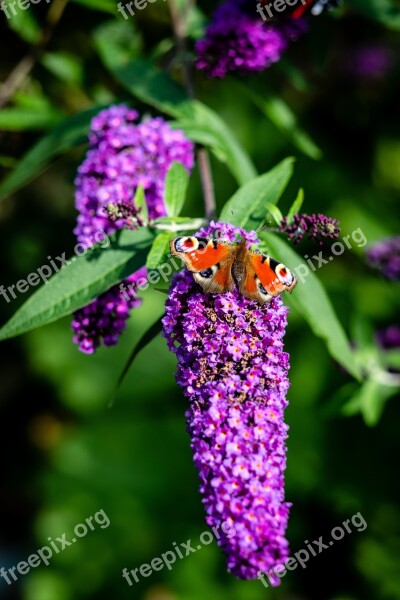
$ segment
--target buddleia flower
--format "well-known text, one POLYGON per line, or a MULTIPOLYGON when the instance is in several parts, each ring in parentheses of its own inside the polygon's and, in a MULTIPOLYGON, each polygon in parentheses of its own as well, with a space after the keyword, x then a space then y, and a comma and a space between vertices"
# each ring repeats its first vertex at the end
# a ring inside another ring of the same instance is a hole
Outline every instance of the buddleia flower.
POLYGON ((379 345, 382 349, 387 350, 397 349, 400 348, 400 326, 393 324, 386 328, 376 332, 376 338, 379 345))
POLYGON ((384 43, 375 42, 359 46, 352 51, 349 62, 348 69, 350 76, 355 77, 359 80, 366 81, 374 83, 385 78, 395 67, 397 63, 396 53, 391 47, 384 43))
POLYGON ((288 239, 295 244, 299 244, 304 238, 314 241, 317 245, 322 246, 329 240, 337 239, 341 231, 339 221, 331 217, 319 213, 310 215, 303 213, 301 214, 295 214, 292 220, 289 223, 287 217, 283 219, 280 225, 280 231, 287 235, 288 239))
POLYGON ((256 10, 256 3, 251 0, 226 0, 216 11, 212 21, 206 31, 204 38, 198 41, 196 47, 197 60, 196 67, 210 77, 217 78, 224 78, 227 73, 237 71, 241 73, 256 72, 266 69, 279 60, 290 43, 302 35, 308 29, 305 19, 286 19, 277 23, 264 22, 256 10))
POLYGON ((393 237, 381 240, 369 247, 366 253, 366 258, 369 265, 373 268, 379 271, 389 280, 398 281, 400 280, 400 236, 393 236, 393 237))
MULTIPOLYGON (((85 244, 99 231, 110 234, 124 227, 134 228, 142 225, 141 215, 132 203, 139 185, 144 189, 150 220, 165 215, 164 194, 165 180, 168 169, 174 161, 181 162, 189 172, 194 165, 194 146, 180 130, 172 129, 168 123, 161 118, 153 118, 138 122, 138 112, 124 105, 116 105, 101 111, 92 121, 89 134, 89 148, 86 156, 79 168, 75 183, 75 197, 78 214, 77 225, 74 231, 79 241, 85 244)), ((141 301, 135 291, 137 281, 147 274, 142 268, 126 280, 130 292, 128 296, 116 285, 74 314, 72 325, 74 334, 73 341, 78 344, 80 350, 86 353, 93 353, 102 343, 106 346, 114 345, 125 328, 131 309, 140 305, 141 301)))
MULTIPOLYGON (((283 340, 287 321, 287 310, 279 296, 264 306, 247 299, 236 291, 223 294, 205 294, 194 281, 191 273, 184 270, 175 276, 167 299, 163 328, 170 350, 176 354, 178 361, 176 379, 188 399, 187 422, 195 464, 200 476, 200 488, 208 525, 214 527, 225 521, 236 530, 234 536, 221 536, 218 542, 225 552, 229 571, 244 579, 255 579, 260 571, 267 572, 289 556, 288 543, 285 537, 290 504, 285 501, 284 474, 286 463, 286 441, 288 428, 284 421, 284 410, 287 404, 289 356, 284 350, 283 340)), ((256 235, 223 223, 211 223, 210 227, 199 232, 202 237, 219 235, 220 240, 233 241, 239 236, 252 245, 256 240, 256 235)), ((271 574, 271 583, 278 585, 279 579, 271 574)))

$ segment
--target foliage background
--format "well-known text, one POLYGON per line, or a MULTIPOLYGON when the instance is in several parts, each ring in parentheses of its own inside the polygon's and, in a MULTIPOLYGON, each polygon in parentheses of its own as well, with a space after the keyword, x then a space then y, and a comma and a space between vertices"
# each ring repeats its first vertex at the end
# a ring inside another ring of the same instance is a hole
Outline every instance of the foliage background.
MULTIPOLYGON (((345 600, 400 598, 400 511, 395 462, 399 411, 398 397, 390 399, 375 427, 367 427, 355 406, 354 415, 343 415, 343 403, 350 401, 355 383, 330 357, 324 345, 295 311, 291 312, 286 344, 291 356, 291 386, 286 419, 291 428, 288 442, 287 497, 293 504, 288 534, 293 552, 359 511, 369 523, 365 533, 354 533, 309 562, 308 568, 286 575, 280 588, 265 590, 259 582, 241 582, 226 573, 223 557, 215 543, 130 589, 121 576, 122 567, 134 568, 206 529, 184 421, 185 400, 174 381, 175 360, 159 336, 137 358, 112 409, 107 406, 116 379, 135 341, 162 314, 165 296, 150 289, 141 308, 133 311, 128 329, 115 349, 100 349, 92 358, 79 353, 71 342, 69 317, 2 344, 0 421, 2 453, 0 565, 13 566, 46 543, 46 537, 72 531, 73 526, 103 507, 112 522, 109 528, 95 531, 52 560, 50 567, 34 570, 11 587, 0 581, 2 598, 32 600, 104 599, 109 597, 154 600, 238 599, 345 600)), ((398 104, 400 86, 398 67, 381 79, 365 80, 349 75, 352 54, 360 44, 384 43, 398 54, 399 42, 395 19, 385 18, 387 3, 378 1, 365 4, 374 8, 378 20, 347 7, 342 14, 314 19, 309 33, 291 48, 283 62, 256 77, 215 82, 196 75, 197 97, 220 114, 263 173, 289 154, 297 157, 295 175, 279 206, 287 212, 300 186, 305 189, 306 212, 323 212, 341 220, 343 235, 361 227, 370 243, 397 232, 400 155, 398 104), (282 98, 324 153, 318 162, 301 152, 250 100, 242 84, 266 97, 282 98)), ((80 0, 64 6, 62 0, 52 0, 53 18, 60 19, 34 67, 0 114, 1 165, 6 177, 28 149, 66 116, 117 100, 128 100, 143 113, 156 114, 155 110, 128 95, 106 68, 101 41, 115 38, 130 58, 144 53, 163 65, 172 52, 173 42, 167 7, 159 0, 126 23, 109 0, 80 0)), ((8 286, 44 264, 48 255, 55 256, 74 247, 73 178, 86 149, 82 142, 52 162, 33 181, 3 198, 1 205, 1 283, 8 286)), ((354 248, 318 272, 350 337, 398 322, 399 291, 366 266, 362 249, 354 248)), ((2 52, 0 62, 2 79, 40 43, 40 31, 45 28, 47 5, 42 2, 8 23, 2 16, 2 52)), ((228 168, 211 157, 219 209, 238 187, 228 168)), ((185 213, 202 216, 202 194, 197 170, 193 172, 185 213)), ((213 3, 203 2, 193 21, 191 36, 198 36, 213 3)), ((0 299, 4 323, 24 300, 22 295, 11 304, 0 299)))

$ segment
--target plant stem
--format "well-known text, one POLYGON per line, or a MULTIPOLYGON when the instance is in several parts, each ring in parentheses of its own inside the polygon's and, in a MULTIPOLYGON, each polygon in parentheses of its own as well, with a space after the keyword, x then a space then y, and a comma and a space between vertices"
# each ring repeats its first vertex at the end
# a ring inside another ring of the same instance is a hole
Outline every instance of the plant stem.
MULTIPOLYGON (((187 48, 186 44, 188 16, 195 0, 188 0, 185 10, 180 12, 176 4, 176 0, 168 0, 168 4, 170 12, 173 29, 177 44, 177 47, 182 59, 182 71, 186 89, 190 98, 194 100, 195 94, 193 81, 190 64, 187 59, 187 48)), ((213 178, 208 153, 205 148, 198 148, 197 155, 201 182, 204 196, 205 216, 208 222, 216 217, 216 205, 213 178)))

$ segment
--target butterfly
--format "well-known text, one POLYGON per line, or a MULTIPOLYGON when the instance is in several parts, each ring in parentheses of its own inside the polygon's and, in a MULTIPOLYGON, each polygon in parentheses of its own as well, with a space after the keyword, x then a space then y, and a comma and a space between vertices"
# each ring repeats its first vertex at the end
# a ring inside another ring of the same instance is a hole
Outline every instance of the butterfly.
POLYGON ((284 291, 292 292, 297 282, 295 276, 286 266, 274 259, 264 254, 248 250, 245 239, 235 244, 200 237, 189 236, 176 238, 170 241, 170 248, 171 254, 180 257, 188 270, 193 273, 194 280, 208 293, 224 293, 234 290, 236 284, 240 293, 250 300, 254 300, 261 304, 265 304, 284 291))

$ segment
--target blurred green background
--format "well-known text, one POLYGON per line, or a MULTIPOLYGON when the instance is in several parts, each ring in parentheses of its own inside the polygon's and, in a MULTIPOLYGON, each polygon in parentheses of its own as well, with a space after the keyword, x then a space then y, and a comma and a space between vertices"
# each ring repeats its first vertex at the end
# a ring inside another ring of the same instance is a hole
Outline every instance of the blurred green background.
MULTIPOLYGON (((400 489, 397 479, 399 397, 390 398, 374 428, 366 425, 352 396, 358 385, 330 358, 324 345, 294 310, 290 316, 285 346, 291 357, 289 404, 285 417, 290 427, 286 478, 287 499, 293 503, 288 532, 292 553, 305 546, 303 541, 317 539, 360 510, 369 527, 362 533, 355 532, 284 578, 281 587, 267 590, 258 582, 239 581, 226 573, 224 557, 215 543, 130 587, 122 577, 122 568, 134 569, 189 538, 196 539, 206 528, 184 417, 186 402, 174 380, 175 359, 159 336, 137 358, 112 408, 107 407, 117 378, 135 341, 162 314, 165 295, 150 289, 141 308, 135 310, 119 345, 86 357, 72 344, 69 318, 1 344, 0 381, 0 443, 2 447, 0 567, 8 568, 27 558, 52 537, 71 534, 73 527, 102 508, 110 519, 109 528, 98 528, 52 559, 50 566, 36 569, 9 586, 0 578, 0 597, 15 600, 139 599, 150 600, 260 600, 266 598, 293 600, 367 600, 400 598, 400 489)), ((197 96, 219 113, 247 150, 261 173, 289 154, 297 157, 294 177, 279 207, 287 212, 300 186, 305 190, 305 212, 321 212, 340 219, 343 236, 360 227, 370 243, 399 232, 400 150, 398 32, 347 7, 336 15, 313 19, 309 33, 292 46, 282 62, 265 72, 241 81, 266 97, 281 97, 324 154, 318 161, 304 154, 255 106, 233 78, 218 82, 196 77, 197 96), (381 46, 396 57, 391 68, 369 77, 354 73, 352 59, 359 50, 381 46)), ((144 115, 156 112, 126 95, 103 66, 96 38, 100 27, 114 27, 128 52, 149 54, 161 63, 174 46, 166 3, 157 2, 126 23, 108 0, 84 0, 68 3, 52 0, 53 18, 57 23, 40 56, 0 113, 0 163, 5 177, 23 154, 62 118, 87 108, 117 100, 133 103, 144 115)), ((74 219, 73 179, 87 147, 83 143, 57 159, 33 181, 1 202, 1 284, 8 286, 44 264, 47 257, 72 252, 74 219)), ((363 248, 354 247, 318 272, 351 339, 399 322, 399 288, 366 266, 363 248)), ((5 81, 14 67, 40 45, 40 31, 46 28, 48 5, 42 1, 13 22, 2 17, 1 79, 5 81)), ((226 166, 211 158, 219 208, 237 188, 226 166)), ((202 216, 202 196, 197 169, 191 179, 186 214, 202 216)), ((191 33, 195 38, 213 5, 201 2, 191 33)), ((1 297, 2 323, 12 315, 25 297, 8 304, 1 297)), ((315 248, 303 245, 301 254, 315 253, 315 248)))

